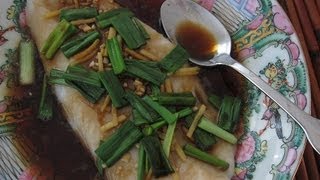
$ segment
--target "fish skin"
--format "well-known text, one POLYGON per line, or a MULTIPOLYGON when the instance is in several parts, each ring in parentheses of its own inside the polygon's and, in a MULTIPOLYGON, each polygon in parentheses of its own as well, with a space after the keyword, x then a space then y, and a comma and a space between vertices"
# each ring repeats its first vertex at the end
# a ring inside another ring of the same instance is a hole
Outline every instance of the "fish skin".
MULTIPOLYGON (((93 159, 97 159, 94 152, 99 145, 100 140, 104 137, 108 137, 111 133, 103 134, 100 130, 101 123, 99 122, 100 112, 95 106, 89 103, 74 89, 67 87, 58 85, 54 85, 53 90, 63 110, 66 117, 72 128, 92 157, 93 159)), ((221 158, 229 162, 230 166, 228 170, 224 171, 219 170, 210 165, 199 161, 190 157, 187 158, 186 162, 182 162, 180 158, 174 153, 171 153, 170 160, 174 167, 180 179, 231 179, 234 172, 234 161, 235 147, 220 140, 211 152, 221 158)), ((31 0, 27 2, 27 20, 32 35, 38 47, 42 47, 51 30, 57 25, 57 19, 44 19, 43 16, 49 11, 44 0, 31 0)), ((138 154, 136 147, 131 150, 120 160, 113 166, 105 171, 105 179, 136 179, 137 154, 138 154)), ((151 37, 144 48, 152 53, 160 59, 170 52, 175 46, 171 43, 160 34, 148 26, 144 24, 145 28, 151 37)), ((173 81, 173 88, 174 92, 179 92, 187 90, 194 92, 201 102, 208 105, 207 97, 198 77, 171 77, 173 81)), ((57 68, 62 70, 66 70, 69 60, 59 51, 52 60, 42 60, 45 70, 48 74, 52 68, 57 68)), ((119 6, 115 4, 111 4, 108 0, 100 0, 100 8, 108 9, 119 6)), ((179 129, 177 132, 177 142, 182 145, 186 142, 184 136, 179 129)), ((218 114, 215 110, 208 108, 208 116, 213 119, 218 114)), ((104 118, 111 118, 111 114, 104 114, 104 118)), ((172 179, 171 175, 159 179, 172 179)), ((54 0, 49 1, 54 4, 54 0)), ((131 110, 127 108, 125 111, 131 110)))

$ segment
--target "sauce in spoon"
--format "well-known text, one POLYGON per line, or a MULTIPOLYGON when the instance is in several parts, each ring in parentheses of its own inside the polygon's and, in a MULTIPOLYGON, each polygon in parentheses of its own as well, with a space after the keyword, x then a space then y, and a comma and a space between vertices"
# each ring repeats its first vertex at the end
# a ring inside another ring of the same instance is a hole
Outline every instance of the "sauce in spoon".
POLYGON ((200 60, 208 60, 210 59, 217 53, 218 45, 214 36, 213 35, 207 28, 200 24, 190 21, 184 21, 178 25, 176 31, 176 38, 178 43, 188 51, 191 57, 200 60))

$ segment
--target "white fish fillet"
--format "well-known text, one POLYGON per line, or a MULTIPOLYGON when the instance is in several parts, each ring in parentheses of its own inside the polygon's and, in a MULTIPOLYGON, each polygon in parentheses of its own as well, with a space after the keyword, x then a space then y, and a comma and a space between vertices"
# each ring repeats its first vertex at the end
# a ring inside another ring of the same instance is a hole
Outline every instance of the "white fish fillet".
MULTIPOLYGON (((100 139, 109 135, 107 134, 101 134, 100 127, 99 117, 110 118, 110 114, 101 114, 95 105, 88 103, 76 90, 66 87, 57 85, 53 87, 58 100, 63 108, 65 114, 68 121, 94 159, 95 157, 95 151, 99 145, 100 139)), ((235 147, 231 145, 221 141, 213 148, 212 153, 229 162, 230 166, 228 170, 224 171, 219 170, 212 166, 199 161, 190 157, 188 157, 186 162, 182 162, 175 153, 171 153, 170 160, 173 164, 175 168, 177 177, 181 179, 192 179, 196 180, 203 179, 231 179, 234 171, 234 161, 235 147)), ((49 34, 57 23, 57 19, 44 19, 43 16, 50 10, 55 9, 59 0, 52 0, 48 1, 42 0, 29 0, 27 6, 27 19, 34 39, 38 47, 42 47, 49 34)), ((134 148, 112 167, 106 170, 106 179, 136 179, 137 153, 137 149, 134 148)), ((147 25, 145 25, 146 31, 150 34, 151 38, 147 43, 146 48, 160 59, 170 52, 174 46, 166 39, 147 25)), ((200 83, 197 77, 176 77, 171 79, 174 81, 173 87, 174 91, 177 92, 188 89, 196 93, 199 98, 206 104, 206 96, 200 83)), ((53 68, 58 68, 64 70, 67 68, 69 60, 59 51, 51 61, 43 60, 45 71, 48 72, 53 68)), ((112 4, 106 0, 100 0, 100 8, 109 9, 118 5, 112 4)), ((177 131, 179 144, 183 144, 183 136, 177 131)), ((209 110, 209 115, 213 117, 216 115, 216 112, 209 110)), ((169 176, 161 179, 172 179, 172 176, 169 176)))

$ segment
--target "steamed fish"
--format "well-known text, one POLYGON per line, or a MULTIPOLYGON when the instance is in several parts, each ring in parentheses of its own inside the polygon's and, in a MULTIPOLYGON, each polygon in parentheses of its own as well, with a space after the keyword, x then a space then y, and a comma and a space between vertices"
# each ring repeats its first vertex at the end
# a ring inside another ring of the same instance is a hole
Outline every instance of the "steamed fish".
MULTIPOLYGON (((100 141, 111 135, 116 129, 105 132, 101 132, 101 126, 112 119, 112 114, 108 111, 100 111, 103 101, 96 104, 89 103, 79 92, 72 88, 60 85, 53 85, 53 91, 64 112, 65 116, 74 131, 78 136, 95 161, 96 157, 95 151, 99 146, 100 141)), ((183 162, 175 152, 170 153, 170 161, 174 167, 175 173, 161 179, 170 179, 179 177, 181 179, 231 179, 234 172, 234 161, 235 147, 223 141, 219 141, 210 152, 215 155, 228 162, 231 166, 225 171, 219 170, 213 166, 202 162, 196 159, 189 157, 183 162)), ((59 17, 47 19, 43 17, 49 12, 60 8, 59 4, 60 0, 31 0, 27 2, 27 18, 31 33, 38 47, 41 48, 51 32, 59 22, 59 17)), ((169 78, 171 79, 173 92, 182 92, 189 91, 196 95, 199 101, 208 107, 206 114, 211 119, 216 119, 217 111, 208 105, 207 96, 199 80, 196 76, 173 76, 169 78)), ((136 179, 137 175, 137 170, 138 148, 135 146, 114 165, 110 168, 105 169, 105 179, 136 179)), ((160 34, 145 24, 143 25, 150 37, 143 49, 153 54, 155 60, 160 60, 168 54, 175 46, 160 34)), ((69 64, 69 61, 61 51, 58 51, 54 57, 50 60, 42 59, 45 71, 49 74, 50 70, 56 68, 65 71, 69 64)), ((107 11, 120 7, 117 4, 107 0, 100 0, 98 4, 100 11, 107 11)), ((184 145, 185 139, 182 130, 178 129, 175 135, 176 144, 184 145)), ((132 108, 127 107, 117 110, 123 114, 130 114, 132 108)))

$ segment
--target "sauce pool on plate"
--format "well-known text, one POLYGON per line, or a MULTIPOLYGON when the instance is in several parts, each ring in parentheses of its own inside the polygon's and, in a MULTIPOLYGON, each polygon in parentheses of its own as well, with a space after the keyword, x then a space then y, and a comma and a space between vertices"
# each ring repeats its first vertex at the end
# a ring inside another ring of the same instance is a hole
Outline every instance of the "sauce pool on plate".
POLYGON ((179 24, 176 30, 176 38, 178 43, 188 51, 191 57, 200 60, 206 60, 210 59, 216 54, 218 47, 215 37, 213 35, 207 28, 200 24, 190 21, 183 21, 183 22, 179 24))

